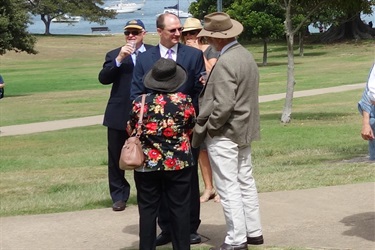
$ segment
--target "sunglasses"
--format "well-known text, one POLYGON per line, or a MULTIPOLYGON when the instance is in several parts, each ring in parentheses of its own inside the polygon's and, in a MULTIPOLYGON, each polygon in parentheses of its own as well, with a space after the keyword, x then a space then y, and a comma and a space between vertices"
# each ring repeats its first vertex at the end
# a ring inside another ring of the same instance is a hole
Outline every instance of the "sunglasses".
POLYGON ((142 32, 143 31, 126 31, 123 33, 127 36, 129 36, 131 34, 134 36, 136 36, 142 32))
POLYGON ((190 30, 192 31, 187 31, 182 33, 183 36, 185 36, 189 34, 190 35, 195 35, 199 33, 199 31, 195 30, 190 30))
POLYGON ((181 33, 183 29, 182 27, 178 28, 168 30, 169 32, 173 34, 177 32, 175 31, 179 31, 181 33))

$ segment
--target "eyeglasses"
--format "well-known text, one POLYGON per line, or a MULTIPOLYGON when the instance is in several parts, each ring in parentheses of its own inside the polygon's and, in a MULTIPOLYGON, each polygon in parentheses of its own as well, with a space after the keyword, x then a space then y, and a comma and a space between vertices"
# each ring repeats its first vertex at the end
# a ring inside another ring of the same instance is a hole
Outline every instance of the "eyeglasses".
POLYGON ((136 36, 142 32, 143 31, 126 31, 123 33, 127 36, 129 36, 131 34, 134 36, 136 36))
POLYGON ((183 36, 185 36, 189 34, 190 35, 195 35, 199 33, 199 31, 197 30, 190 30, 192 31, 187 31, 182 33, 183 36))
POLYGON ((169 32, 173 34, 177 32, 175 31, 179 31, 181 33, 183 29, 182 27, 178 28, 168 30, 169 32))

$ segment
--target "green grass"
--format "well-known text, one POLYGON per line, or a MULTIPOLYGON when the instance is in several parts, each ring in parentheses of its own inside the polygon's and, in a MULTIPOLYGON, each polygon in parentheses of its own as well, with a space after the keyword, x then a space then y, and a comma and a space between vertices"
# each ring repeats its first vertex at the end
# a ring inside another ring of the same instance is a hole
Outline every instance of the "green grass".
MULTIPOLYGON (((282 125, 279 120, 285 100, 261 103, 261 140, 252 144, 255 177, 260 192, 291 190, 375 181, 375 175, 372 164, 349 162, 344 160, 367 155, 367 143, 360 138, 361 118, 357 110, 357 103, 363 90, 350 91, 293 99, 292 124, 282 125)), ((109 207, 111 203, 108 190, 107 175, 106 128, 100 125, 77 128, 41 133, 0 138, 0 199, 0 216, 6 216, 71 211, 109 207)), ((103 114, 111 87, 101 85, 97 79, 106 52, 122 43, 122 36, 39 36, 37 49, 41 52, 37 55, 9 53, 1 57, 2 74, 6 82, 6 97, 0 101, 0 126, 99 115, 103 114)), ((373 45, 368 42, 328 45, 306 44, 304 57, 296 56, 296 90, 319 88, 365 82, 375 54, 373 45)), ((269 66, 260 68, 261 83, 260 88, 261 95, 285 92, 287 63, 285 43, 274 43, 269 46, 269 66)), ((262 44, 249 43, 245 45, 254 55, 260 65, 262 57, 262 44)), ((132 186, 130 204, 135 204, 135 189, 131 171, 125 173, 132 186)), ((148 42, 155 44, 158 38, 150 34, 148 42)))

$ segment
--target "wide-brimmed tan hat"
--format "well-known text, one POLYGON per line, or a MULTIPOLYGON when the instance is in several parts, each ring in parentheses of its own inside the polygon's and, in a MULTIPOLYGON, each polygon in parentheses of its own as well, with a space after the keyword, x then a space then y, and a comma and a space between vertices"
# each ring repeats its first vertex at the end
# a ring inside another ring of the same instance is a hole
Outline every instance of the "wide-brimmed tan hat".
POLYGON ((222 38, 232 38, 237 36, 242 33, 243 29, 242 24, 235 20, 231 19, 229 15, 223 12, 215 12, 210 14, 209 14, 204 17, 204 24, 203 28, 198 35, 198 37, 205 36, 205 37, 222 38))
POLYGON ((174 92, 180 88, 187 80, 187 74, 184 68, 171 59, 160 58, 154 65, 150 71, 146 74, 143 80, 145 87, 154 90, 162 92, 174 92))
POLYGON ((193 30, 201 30, 203 27, 199 19, 191 17, 190 17, 186 19, 184 23, 182 32, 185 32, 193 30))

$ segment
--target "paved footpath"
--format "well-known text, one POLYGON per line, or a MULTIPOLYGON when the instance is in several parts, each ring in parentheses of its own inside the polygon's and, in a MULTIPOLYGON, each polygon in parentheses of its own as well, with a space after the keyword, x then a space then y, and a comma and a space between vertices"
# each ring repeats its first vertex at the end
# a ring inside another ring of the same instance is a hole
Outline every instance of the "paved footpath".
MULTIPOLYGON (((350 249, 361 250, 375 250, 375 182, 340 186, 324 187, 312 189, 263 193, 259 195, 265 246, 271 247, 292 247, 304 249, 346 250, 350 249)), ((124 212, 113 212, 110 208, 53 214, 4 217, 0 217, 0 250, 112 250, 138 249, 138 211, 136 206, 128 206, 124 212)), ((203 238, 203 242, 192 249, 199 249, 203 246, 212 246, 221 244, 225 235, 225 223, 221 205, 211 201, 201 205, 201 224, 199 231, 203 238)), ((102 116, 91 117, 13 126, 1 127, 1 136, 7 136, 32 133, 83 126, 95 125, 102 123, 102 116)), ((364 88, 364 84, 351 85, 308 91, 298 91, 294 93, 294 97, 299 97, 364 88)), ((286 94, 279 94, 259 97, 261 102, 284 99, 286 94)), ((372 164, 364 162, 360 164, 372 164)))
MULTIPOLYGON (((315 249, 336 250, 340 249, 375 250, 375 183, 357 184, 291 191, 260 193, 260 206, 265 245, 275 250, 281 247, 295 247, 295 249, 315 249)), ((5 217, 0 218, 0 249, 5 250, 112 250, 138 249, 138 211, 136 206, 128 206, 124 212, 113 212, 110 208, 73 212, 40 215, 5 217)), ((221 244, 225 235, 225 221, 220 203, 211 201, 201 205, 201 224, 199 231, 203 238, 203 243, 194 246, 193 249, 199 249, 203 246, 213 246, 221 244)))
MULTIPOLYGON (((72 128, 77 127, 81 127, 94 125, 101 124, 103 120, 103 115, 97 115, 99 116, 94 116, 62 120, 51 121, 9 126, 0 127, 0 136, 9 136, 27 134, 50 131, 72 128)), ((358 89, 363 89, 366 83, 361 83, 359 84, 353 84, 327 88, 299 91, 294 91, 294 98, 304 97, 322 94, 330 93, 334 93, 358 89)), ((259 101, 262 102, 268 102, 270 101, 281 100, 285 98, 285 92, 280 94, 274 94, 270 95, 260 96, 259 101)))

